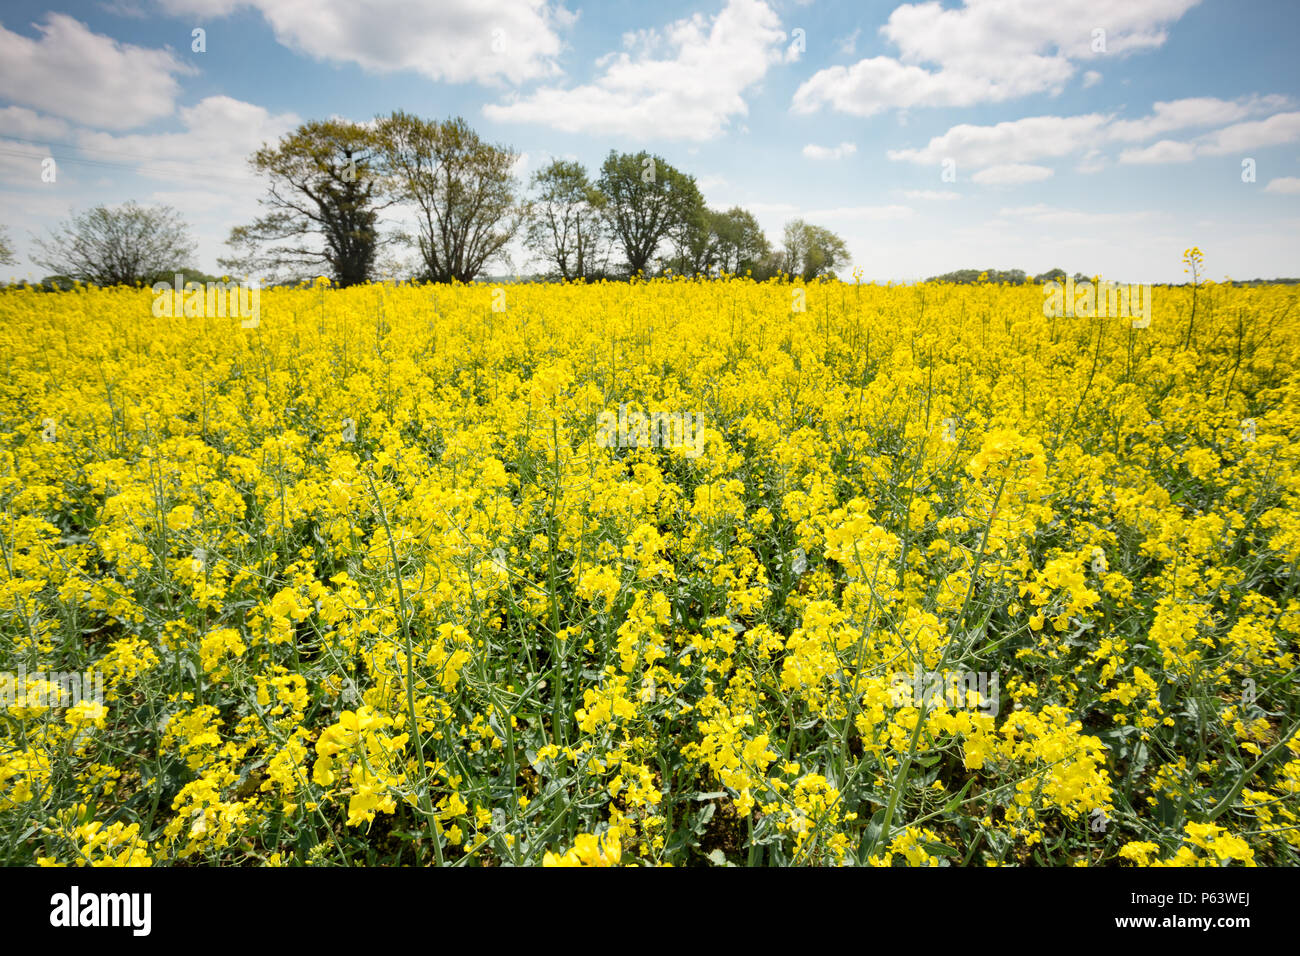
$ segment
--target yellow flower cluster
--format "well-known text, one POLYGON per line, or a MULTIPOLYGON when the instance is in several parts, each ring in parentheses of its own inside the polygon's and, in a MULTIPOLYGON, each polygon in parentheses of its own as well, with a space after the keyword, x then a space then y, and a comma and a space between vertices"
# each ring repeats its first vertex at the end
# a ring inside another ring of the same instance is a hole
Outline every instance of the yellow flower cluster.
POLYGON ((0 841, 11 863, 108 866, 186 863, 294 865, 1263 865, 1300 863, 1300 711, 1293 681, 1300 630, 1300 289, 1201 282, 1155 289, 1149 328, 1097 317, 1045 319, 1036 286, 800 283, 807 309, 792 311, 790 282, 739 279, 509 286, 504 312, 487 285, 267 288, 256 329, 231 318, 155 319, 147 290, 0 291, 0 841), (635 411, 655 440, 602 440, 602 428, 635 411))

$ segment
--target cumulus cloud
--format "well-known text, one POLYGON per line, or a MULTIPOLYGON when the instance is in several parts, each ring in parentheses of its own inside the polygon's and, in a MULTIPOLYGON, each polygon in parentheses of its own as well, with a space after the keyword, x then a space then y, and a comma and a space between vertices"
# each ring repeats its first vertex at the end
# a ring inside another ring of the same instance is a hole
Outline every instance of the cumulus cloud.
POLYGON ((1296 177, 1281 177, 1270 180, 1264 191, 1286 194, 1300 194, 1300 178, 1296 177))
POLYGON ((1192 144, 1166 140, 1162 140, 1148 147, 1123 150, 1119 157, 1119 162, 1126 164, 1159 164, 1189 162, 1195 158, 1196 150, 1192 144))
POLYGON ((1082 150, 1102 136, 1109 120, 1106 115, 1096 113, 1070 117, 1048 116, 1029 117, 988 126, 961 124, 934 138, 924 147, 887 151, 890 160, 911 162, 924 165, 937 165, 950 158, 960 166, 982 167, 1066 156, 1082 150))
POLYGON ((1287 97, 1278 95, 1248 97, 1236 100, 1226 100, 1210 97, 1199 97, 1153 103, 1151 115, 1134 120, 1118 120, 1109 125, 1109 137, 1120 141, 1139 142, 1176 130, 1200 127, 1216 127, 1242 120, 1250 116, 1282 109, 1287 103, 1287 97))
POLYGON ((817 72, 796 90, 791 108, 808 114, 824 107, 857 116, 870 116, 889 108, 970 106, 1040 93, 1059 93, 1078 67, 1075 63, 1160 47, 1165 42, 1167 25, 1177 21, 1198 0, 1057 0, 1049 5, 1037 0, 966 0, 960 8, 947 8, 936 2, 900 5, 879 32, 900 51, 897 57, 879 56, 862 59, 851 66, 836 65, 817 72))
POLYGON ((91 31, 85 24, 65 14, 49 13, 35 28, 39 36, 33 39, 0 26, 0 88, 11 102, 87 126, 115 130, 135 128, 172 114, 180 88, 177 76, 198 72, 167 50, 137 47, 91 31))
POLYGON ((1197 146, 1198 152, 1210 155, 1222 155, 1295 142, 1300 138, 1300 111, 1275 114, 1263 120, 1237 123, 1203 137, 1197 146))
POLYGON ((1202 97, 1155 103, 1149 115, 1131 120, 1100 113, 1071 116, 1036 116, 986 126, 961 124, 934 138, 925 146, 887 151, 889 159, 933 166, 951 159, 960 169, 1027 164, 1066 157, 1080 157, 1079 171, 1095 172, 1107 165, 1103 147, 1140 142, 1176 130, 1222 126, 1186 142, 1165 138, 1150 145, 1125 148, 1119 153, 1119 162, 1127 164, 1187 162, 1200 155, 1216 155, 1300 140, 1300 112, 1277 113, 1262 120, 1242 119, 1286 105, 1287 97, 1269 95, 1230 100, 1202 97))
POLYGON ((808 144, 803 148, 802 153, 806 158, 817 160, 838 160, 857 152, 856 144, 849 142, 843 142, 836 147, 825 147, 813 144, 808 144))
POLYGON ((0 109, 0 127, 6 136, 28 139, 65 136, 70 128, 69 124, 59 119, 38 113, 32 110, 21 107, 12 106, 0 109))
POLYGON ((555 60, 564 46, 559 32, 573 24, 576 16, 551 0, 439 0, 438 4, 403 0, 245 0, 157 0, 171 14, 220 18, 242 8, 257 9, 271 26, 279 43, 322 61, 354 63, 371 72, 413 71, 432 79, 458 83, 474 81, 490 84, 517 83, 555 76, 561 72, 555 60))
POLYGON ((225 96, 212 96, 179 111, 178 116, 183 129, 172 133, 115 135, 103 132, 83 131, 76 136, 76 159, 83 154, 98 161, 129 167, 153 179, 184 183, 203 182, 216 192, 227 192, 236 189, 247 195, 259 193, 263 185, 249 170, 247 158, 265 142, 274 142, 302 122, 295 113, 273 114, 262 107, 225 96))
POLYGON ((673 23, 662 31, 644 31, 632 48, 604 56, 596 63, 602 71, 594 82, 570 88, 546 86, 529 95, 486 106, 484 112, 492 121, 539 123, 567 132, 628 136, 641 140, 659 139, 704 141, 722 134, 731 118, 748 114, 744 93, 761 80, 771 66, 782 61, 787 37, 771 7, 761 0, 729 0, 724 8, 712 18, 699 13, 673 23))
POLYGON ((1120 156, 1120 163, 1151 164, 1186 162, 1203 155, 1211 156, 1239 154, 1258 149, 1300 141, 1300 110, 1275 114, 1265 119, 1235 123, 1188 141, 1163 140, 1145 149, 1125 150, 1120 156))

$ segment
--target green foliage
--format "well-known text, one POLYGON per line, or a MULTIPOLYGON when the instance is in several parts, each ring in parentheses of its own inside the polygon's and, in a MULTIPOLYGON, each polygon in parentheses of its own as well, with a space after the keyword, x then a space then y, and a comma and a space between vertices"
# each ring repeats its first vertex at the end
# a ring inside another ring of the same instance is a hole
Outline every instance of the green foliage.
POLYGON ((733 207, 725 212, 713 214, 713 227, 717 240, 717 263, 720 271, 728 274, 741 275, 759 269, 771 253, 771 246, 753 214, 739 207, 733 207))
POLYGON ((233 229, 227 242, 236 252, 218 262, 223 268, 245 275, 265 273, 276 279, 308 279, 326 272, 338 286, 354 285, 371 279, 380 242, 377 229, 379 211, 392 203, 386 178, 381 173, 379 141, 373 129, 355 124, 334 120, 306 122, 273 147, 265 146, 249 159, 253 170, 269 180, 268 193, 260 202, 269 211, 251 224, 233 229))
POLYGON ((583 166, 579 162, 556 159, 533 175, 531 182, 535 196, 528 205, 525 242, 530 249, 542 256, 562 280, 593 278, 603 272, 608 255, 603 216, 604 196, 592 185, 583 166))
POLYGON ((471 282, 489 262, 504 256, 505 247, 523 224, 523 211, 517 195, 517 182, 512 169, 519 155, 508 147, 486 143, 460 117, 443 122, 430 121, 399 111, 378 122, 376 133, 391 181, 400 198, 415 204, 419 221, 418 246, 425 269, 425 277, 438 282, 471 282))
POLYGON ((700 230, 708 228, 702 222, 705 212, 703 199, 693 177, 681 172, 660 157, 644 151, 632 154, 611 151, 604 163, 596 186, 605 198, 605 213, 611 230, 624 253, 628 274, 644 273, 663 240, 674 238, 680 248, 698 238, 700 230))
POLYGON ((849 258, 846 246, 841 238, 823 227, 811 225, 800 218, 786 224, 784 235, 784 246, 779 258, 779 270, 806 280, 834 274, 837 268, 847 265, 849 258))
MULTIPOLYGON (((984 269, 961 269, 938 276, 931 277, 926 281, 959 284, 974 284, 982 281, 992 283, 1023 284, 1028 281, 1027 275, 1023 270, 1015 269, 1010 270, 984 269)), ((1050 272, 1034 278, 1033 282, 1041 282, 1056 278, 1065 279, 1065 273, 1061 270, 1055 269, 1050 272)))
POLYGON ((0 265, 12 265, 16 264, 17 260, 9 241, 6 230, 0 226, 0 265))

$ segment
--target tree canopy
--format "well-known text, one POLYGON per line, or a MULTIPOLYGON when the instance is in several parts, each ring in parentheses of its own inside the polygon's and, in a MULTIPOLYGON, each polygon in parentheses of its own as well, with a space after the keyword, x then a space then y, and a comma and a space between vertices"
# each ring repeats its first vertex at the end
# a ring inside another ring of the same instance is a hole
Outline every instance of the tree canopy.
POLYGON ((59 275, 102 286, 151 284, 161 278, 171 279, 173 273, 182 270, 194 256, 196 248, 180 213, 171 206, 161 205, 149 207, 130 202, 116 207, 100 205, 72 217, 50 232, 47 238, 35 240, 39 252, 32 257, 37 264, 59 275))
POLYGON ((375 131, 369 126, 331 120, 307 122, 280 140, 276 146, 264 146, 249 159, 253 170, 268 179, 268 194, 260 202, 269 211, 252 224, 233 228, 228 243, 236 253, 219 261, 222 267, 245 273, 266 272, 277 278, 308 278, 326 271, 338 286, 359 284, 371 278, 380 241, 378 230, 378 212, 393 202, 380 160, 381 153, 375 131))
POLYGON ((784 246, 781 258, 782 271, 809 280, 825 275, 832 275, 837 268, 846 265, 849 261, 847 247, 841 238, 826 228, 810 224, 800 218, 787 223, 784 233, 784 246))
POLYGON ((679 239, 684 239, 692 228, 697 228, 704 211, 703 199, 693 177, 684 174, 661 158, 644 151, 635 154, 611 152, 603 163, 597 187, 605 199, 605 214, 611 230, 625 257, 629 274, 646 273, 651 260, 664 240, 676 234, 679 239))
POLYGON ((531 182, 534 195, 528 206, 526 245, 548 263, 563 280, 586 279, 602 273, 608 257, 603 215, 604 197, 591 183, 583 166, 575 161, 556 159, 533 175, 531 182))
POLYGON ((399 111, 378 122, 376 130, 393 187, 401 197, 415 204, 419 226, 417 240, 426 278, 438 282, 474 280, 487 263, 504 255, 506 245, 518 231, 523 219, 514 167, 519 155, 508 147, 490 144, 482 140, 461 117, 438 123, 399 111))

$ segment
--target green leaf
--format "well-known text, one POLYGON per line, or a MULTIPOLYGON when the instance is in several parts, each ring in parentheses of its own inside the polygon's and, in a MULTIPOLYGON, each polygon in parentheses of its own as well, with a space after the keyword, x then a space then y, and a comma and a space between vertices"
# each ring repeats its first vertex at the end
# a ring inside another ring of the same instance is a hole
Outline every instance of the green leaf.
POLYGON ((962 854, 960 850, 942 843, 930 842, 923 842, 921 845, 927 852, 933 855, 938 855, 956 858, 960 858, 962 854))
POLYGON ((944 812, 950 812, 958 807, 966 796, 975 781, 975 777, 971 777, 966 783, 960 791, 945 805, 944 812))

